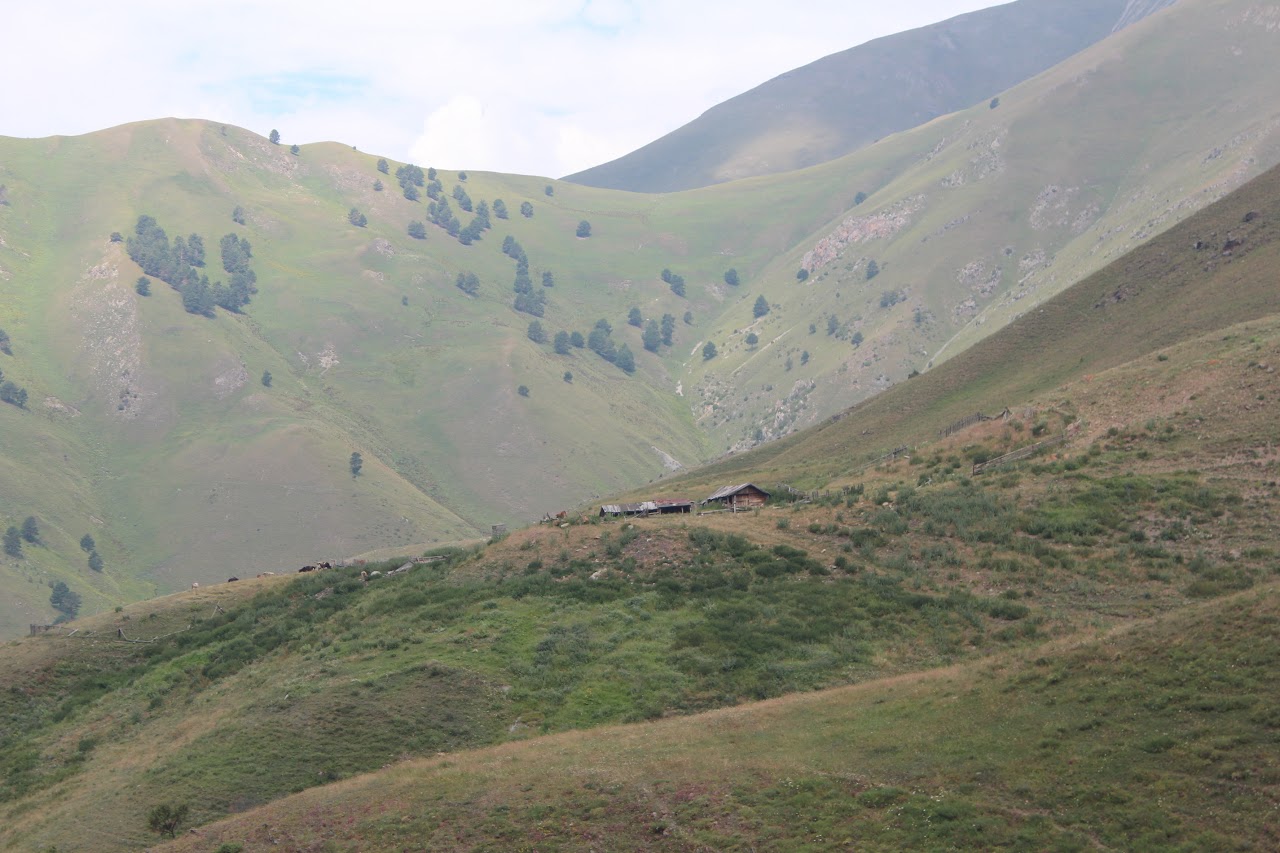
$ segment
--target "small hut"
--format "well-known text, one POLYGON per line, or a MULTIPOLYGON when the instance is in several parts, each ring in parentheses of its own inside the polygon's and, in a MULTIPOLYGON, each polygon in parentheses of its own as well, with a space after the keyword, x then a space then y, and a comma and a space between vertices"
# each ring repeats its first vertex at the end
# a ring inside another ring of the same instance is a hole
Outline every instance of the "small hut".
POLYGON ((722 508, 733 512, 763 507, 770 496, 769 493, 749 483, 723 487, 701 502, 703 506, 710 504, 720 504, 722 508))
POLYGON ((658 499, 651 502, 656 506, 656 511, 660 514, 684 514, 691 513, 693 508, 693 502, 688 500, 664 499, 658 499))

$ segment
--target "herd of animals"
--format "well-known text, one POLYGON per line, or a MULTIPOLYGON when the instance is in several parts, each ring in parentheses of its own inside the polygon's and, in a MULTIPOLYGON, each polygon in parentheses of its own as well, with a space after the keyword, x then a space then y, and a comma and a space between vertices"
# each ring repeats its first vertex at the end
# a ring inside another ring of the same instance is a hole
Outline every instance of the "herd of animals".
MULTIPOLYGON (((361 580, 366 581, 386 576, 388 577, 406 573, 418 562, 433 562, 440 558, 427 558, 420 560, 412 560, 396 569, 385 573, 378 571, 369 572, 362 570, 359 576, 361 580)), ((298 569, 298 573, 306 573, 334 568, 333 564, 327 560, 314 565, 305 565, 298 569)), ((256 574, 257 578, 276 576, 275 572, 266 571, 256 574)), ((240 578, 234 576, 227 578, 227 583, 239 582, 240 578)), ((192 582, 191 589, 196 590, 200 588, 199 582, 192 582)), ((363 560, 355 561, 356 565, 363 564, 363 560)))

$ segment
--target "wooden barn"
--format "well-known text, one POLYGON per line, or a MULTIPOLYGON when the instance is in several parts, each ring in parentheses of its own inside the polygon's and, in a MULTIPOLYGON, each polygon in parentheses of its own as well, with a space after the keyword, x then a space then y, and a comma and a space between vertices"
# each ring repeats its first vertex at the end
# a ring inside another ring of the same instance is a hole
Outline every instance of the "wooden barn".
POLYGON ((720 504, 724 510, 739 511, 763 507, 770 496, 769 493, 749 483, 723 487, 701 502, 705 506, 709 504, 720 504))

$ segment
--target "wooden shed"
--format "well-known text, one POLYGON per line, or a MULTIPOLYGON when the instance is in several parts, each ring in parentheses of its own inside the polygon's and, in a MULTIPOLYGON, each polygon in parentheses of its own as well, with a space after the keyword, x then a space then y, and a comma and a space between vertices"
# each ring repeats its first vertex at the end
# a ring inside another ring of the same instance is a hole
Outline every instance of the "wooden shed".
POLYGON ((703 506, 716 503, 721 504, 724 509, 738 511, 763 507, 770 496, 769 493, 749 483, 723 487, 701 502, 703 506))

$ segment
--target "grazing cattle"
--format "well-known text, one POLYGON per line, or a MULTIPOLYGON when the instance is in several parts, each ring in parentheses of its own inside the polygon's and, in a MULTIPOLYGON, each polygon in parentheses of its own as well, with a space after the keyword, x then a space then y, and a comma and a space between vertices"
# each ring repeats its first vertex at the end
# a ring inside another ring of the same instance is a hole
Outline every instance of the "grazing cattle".
POLYGON ((195 590, 199 588, 199 583, 194 581, 191 585, 191 589, 195 590))
POLYGON ((313 565, 306 565, 297 570, 301 573, 313 572, 317 568, 313 565))
POLYGON ((369 579, 378 578, 382 576, 382 572, 375 570, 369 574, 369 579))
POLYGON ((330 562, 326 561, 318 564, 318 568, 323 569, 331 569, 332 565, 330 562))
POLYGON ((239 577, 232 577, 228 578, 227 582, 230 583, 239 581, 239 577))
POLYGON ((359 576, 362 581, 367 581, 368 577, 368 573, 362 570, 359 576))

